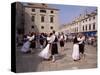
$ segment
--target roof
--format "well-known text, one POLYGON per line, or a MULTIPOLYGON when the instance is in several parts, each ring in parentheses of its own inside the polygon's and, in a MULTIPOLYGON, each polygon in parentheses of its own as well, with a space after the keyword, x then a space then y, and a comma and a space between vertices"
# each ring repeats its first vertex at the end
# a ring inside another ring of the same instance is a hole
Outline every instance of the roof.
POLYGON ((59 9, 47 7, 35 7, 29 6, 25 6, 23 7, 34 8, 38 8, 36 9, 40 8, 38 9, 44 9, 55 10, 59 10, 59 9))
POLYGON ((44 9, 55 10, 59 10, 59 9, 48 7, 48 4, 40 3, 26 3, 28 4, 24 5, 24 7, 33 8, 38 8, 36 9, 40 8, 38 9, 44 9))

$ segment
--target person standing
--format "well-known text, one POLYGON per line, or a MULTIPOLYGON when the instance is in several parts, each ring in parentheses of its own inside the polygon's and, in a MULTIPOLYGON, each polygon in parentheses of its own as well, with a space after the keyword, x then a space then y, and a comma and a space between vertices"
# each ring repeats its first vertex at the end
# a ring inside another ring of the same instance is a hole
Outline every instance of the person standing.
POLYGON ((63 32, 62 32, 59 39, 60 43, 61 50, 63 51, 64 49, 64 45, 65 43, 64 42, 65 40, 63 32))
POLYGON ((51 54, 50 51, 51 53, 50 48, 51 50, 50 46, 51 48, 50 44, 51 46, 50 39, 51 35, 48 35, 47 38, 48 43, 47 44, 45 48, 39 53, 39 56, 43 58, 44 59, 48 60, 50 58, 51 54))
POLYGON ((44 34, 44 47, 46 47, 48 43, 48 40, 46 39, 49 34, 45 33, 44 34))
POLYGON ((78 36, 80 37, 78 37, 79 45, 79 52, 82 58, 83 56, 84 58, 84 50, 85 42, 84 44, 85 38, 85 37, 81 32, 78 36))
POLYGON ((36 38, 35 33, 32 32, 31 35, 30 39, 29 39, 31 43, 30 47, 31 49, 31 50, 35 48, 36 48, 36 38))
POLYGON ((57 46, 58 39, 56 35, 55 36, 55 31, 52 31, 54 32, 50 34, 52 35, 51 38, 50 42, 51 44, 51 51, 52 61, 55 62, 56 60, 56 56, 58 53, 58 44, 57 46))
POLYGON ((42 49, 44 46, 44 33, 41 33, 40 36, 40 41, 39 39, 40 43, 40 48, 42 49))
POLYGON ((79 41, 77 40, 77 36, 75 36, 75 38, 73 40, 73 47, 72 58, 75 62, 76 61, 80 59, 79 48, 79 43, 78 45, 79 41))
POLYGON ((30 34, 26 36, 28 37, 25 39, 27 39, 24 43, 21 49, 21 52, 24 53, 30 53, 31 52, 30 48, 31 42, 31 38, 30 34))

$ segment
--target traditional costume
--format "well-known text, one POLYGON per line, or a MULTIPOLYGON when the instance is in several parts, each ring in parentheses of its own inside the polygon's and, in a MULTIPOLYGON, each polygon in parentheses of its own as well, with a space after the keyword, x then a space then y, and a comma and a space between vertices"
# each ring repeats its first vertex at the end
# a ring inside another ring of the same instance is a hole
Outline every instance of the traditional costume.
POLYGON ((58 39, 56 35, 54 33, 51 38, 51 43, 50 41, 51 45, 51 52, 52 56, 51 54, 52 58, 53 63, 56 59, 57 58, 55 58, 58 53, 58 44, 57 46, 58 39))
POLYGON ((85 37, 83 36, 84 37, 79 38, 81 37, 78 38, 79 44, 79 52, 82 54, 84 54, 84 43, 85 37))
POLYGON ((39 56, 45 59, 49 59, 51 55, 50 50, 50 45, 49 40, 50 42, 50 37, 47 37, 48 44, 47 45, 39 54, 39 56))
POLYGON ((31 44, 30 41, 26 41, 23 45, 21 49, 21 52, 25 53, 29 51, 30 45, 31 44))
POLYGON ((60 39, 60 46, 63 47, 64 47, 64 42, 65 38, 64 40, 64 35, 61 35, 59 41, 60 39))
POLYGON ((33 36, 29 38, 29 40, 31 43, 30 48, 33 48, 31 49, 36 48, 36 36, 34 34, 33 36))
POLYGON ((40 36, 40 41, 39 39, 41 47, 42 48, 43 48, 44 42, 44 37, 42 33, 40 36))
POLYGON ((73 49, 72 56, 73 60, 79 60, 80 59, 79 50, 79 43, 78 45, 79 41, 78 42, 77 37, 75 37, 73 43, 73 49))
POLYGON ((51 38, 51 42, 50 40, 51 44, 51 54, 53 55, 58 54, 58 48, 57 44, 58 40, 56 36, 56 35, 53 34, 51 38))

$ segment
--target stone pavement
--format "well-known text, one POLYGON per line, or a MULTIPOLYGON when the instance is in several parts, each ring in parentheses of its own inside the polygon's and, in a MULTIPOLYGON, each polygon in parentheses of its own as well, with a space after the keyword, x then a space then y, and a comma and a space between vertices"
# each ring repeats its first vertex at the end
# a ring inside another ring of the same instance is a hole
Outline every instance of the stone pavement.
POLYGON ((53 63, 50 59, 49 61, 41 59, 38 55, 38 54, 41 50, 42 49, 37 49, 33 50, 34 52, 30 54, 23 54, 20 52, 20 48, 19 47, 16 51, 16 68, 17 72, 33 72, 48 71, 66 70, 81 69, 85 69, 96 68, 97 66, 97 52, 96 47, 95 47, 88 45, 85 46, 85 58, 80 59, 82 60, 77 61, 73 61, 71 57, 72 53, 72 50, 73 44, 69 42, 65 44, 65 47, 64 51, 61 51, 59 46, 59 54, 56 58, 57 60, 53 63))

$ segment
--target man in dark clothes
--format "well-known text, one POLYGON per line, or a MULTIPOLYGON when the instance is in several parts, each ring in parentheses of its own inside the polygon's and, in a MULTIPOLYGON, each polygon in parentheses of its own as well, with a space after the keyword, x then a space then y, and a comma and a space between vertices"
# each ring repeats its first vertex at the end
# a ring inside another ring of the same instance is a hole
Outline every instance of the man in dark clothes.
POLYGON ((57 44, 58 40, 56 34, 55 36, 55 32, 54 30, 52 35, 51 39, 52 37, 51 44, 52 45, 51 49, 52 61, 55 62, 56 58, 55 60, 55 55, 58 54, 58 45, 57 44))
POLYGON ((84 45, 85 37, 81 32, 79 35, 78 42, 79 40, 79 51, 82 56, 84 56, 84 47, 85 43, 84 45))

